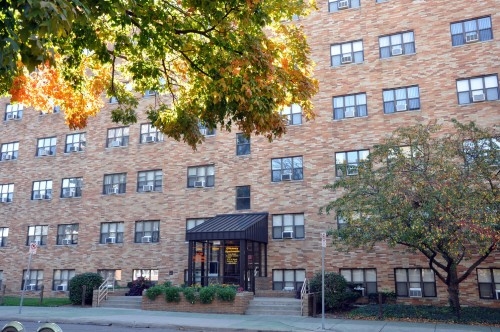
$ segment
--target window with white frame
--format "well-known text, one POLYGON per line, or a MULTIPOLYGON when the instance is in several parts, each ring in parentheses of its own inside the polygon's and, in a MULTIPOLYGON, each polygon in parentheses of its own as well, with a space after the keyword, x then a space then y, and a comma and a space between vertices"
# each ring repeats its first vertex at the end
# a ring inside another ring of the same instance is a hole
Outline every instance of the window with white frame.
POLYGON ((337 152, 335 155, 335 161, 336 165, 335 168, 337 177, 349 176, 358 174, 358 168, 361 163, 367 158, 369 154, 369 150, 355 150, 357 151, 337 152))
POLYGON ((240 156, 243 155, 249 155, 250 153, 250 137, 249 137, 242 133, 237 133, 236 136, 236 155, 240 156))
POLYGON ((302 124, 302 107, 298 104, 293 104, 290 106, 288 106, 284 108, 281 112, 281 114, 287 117, 288 121, 288 125, 298 125, 302 124))
POLYGON ((485 161, 493 165, 500 165, 500 137, 493 137, 489 138, 480 139, 475 141, 469 140, 464 141, 463 145, 465 160, 466 165, 472 164, 476 161, 485 161))
POLYGON ((159 242, 159 232, 160 220, 154 220, 152 221, 136 221, 135 226, 135 243, 154 243, 159 242))
POLYGON ((397 297, 436 297, 436 289, 435 274, 431 269, 417 268, 400 268, 395 270, 396 292, 397 297))
POLYGON ((498 77, 495 73, 495 75, 482 76, 464 79, 460 79, 456 81, 458 100, 459 105, 474 103, 477 102, 497 100, 499 99, 499 90, 498 77))
POLYGON ((370 268, 365 268, 363 269, 359 268, 354 269, 340 269, 340 274, 344 277, 346 281, 354 286, 353 289, 361 293, 362 296, 367 296, 370 294, 377 293, 377 280, 376 269, 370 268))
POLYGON ((67 198, 80 197, 82 196, 83 178, 81 177, 76 177, 72 178, 63 178, 62 180, 61 193, 61 198, 67 198))
POLYGON ((367 116, 367 101, 365 93, 360 93, 358 94, 348 95, 333 97, 333 101, 334 119, 337 120, 346 118, 350 118, 367 116))
POLYGON ((188 167, 187 186, 188 188, 209 187, 214 187, 215 173, 215 165, 206 165, 203 166, 188 167))
POLYGON ((273 215, 273 239, 284 239, 288 238, 303 239, 305 236, 305 222, 303 213, 299 213, 295 214, 281 214, 273 215))
POLYGON ((210 128, 203 124, 199 123, 198 125, 200 133, 204 136, 214 136, 216 132, 215 128, 210 128))
POLYGON ((129 129, 128 125, 123 127, 113 128, 108 129, 107 132, 107 136, 106 147, 115 147, 128 146, 129 142, 129 129))
POLYGON ((336 218, 337 222, 337 229, 339 230, 344 228, 347 227, 347 219, 345 217, 344 218, 340 212, 337 212, 336 218))
POLYGON ((65 153, 84 151, 86 146, 86 134, 84 133, 77 133, 73 134, 68 134, 66 137, 65 153))
POLYGON ((116 282, 121 281, 122 277, 122 270, 118 269, 99 269, 98 268, 97 273, 102 276, 103 280, 108 280, 108 287, 113 287, 118 286, 116 282))
POLYGON ((138 192, 150 192, 155 191, 162 192, 162 183, 163 175, 162 170, 152 170, 150 171, 142 171, 138 172, 137 189, 138 192))
POLYGON ((22 119, 23 113, 23 104, 7 104, 6 107, 5 113, 5 117, 4 119, 5 121, 22 119))
POLYGON ((250 188, 250 186, 237 186, 236 189, 236 210, 239 210, 250 209, 251 205, 250 188))
POLYGON ((336 12, 340 10, 351 8, 359 8, 360 6, 360 0, 329 0, 328 3, 329 8, 329 12, 336 12))
POLYGON ((411 86, 409 87, 403 87, 392 89, 383 89, 384 114, 390 114, 395 112, 414 111, 420 109, 420 103, 419 86, 411 86))
POLYGON ((56 151, 56 144, 57 138, 55 137, 45 137, 47 138, 42 138, 38 139, 37 146, 37 150, 36 155, 39 156, 51 156, 55 155, 56 151))
POLYGON ((191 229, 203 223, 206 219, 202 218, 191 218, 186 220, 186 231, 191 229))
POLYGON ((305 279, 305 269, 273 269, 273 290, 277 290, 294 291, 300 290, 305 279))
POLYGON ((294 157, 274 158, 271 160, 272 176, 272 182, 277 182, 295 180, 303 180, 303 156, 296 156, 294 157))
POLYGON ((485 41, 493 39, 491 18, 491 16, 484 17, 466 20, 459 22, 455 22, 450 24, 450 28, 452 41, 452 46, 457 46, 480 41, 485 41))
POLYGON ((43 180, 41 181, 34 181, 32 187, 32 195, 31 199, 34 200, 48 200, 52 199, 52 180, 43 180))
POLYGON ((19 159, 18 158, 19 142, 12 142, 8 143, 5 143, 1 145, 1 161, 6 161, 19 159))
POLYGON ((73 224, 62 224, 58 225, 57 238, 57 245, 74 245, 78 244, 78 238, 79 226, 78 222, 73 224))
POLYGON ((479 295, 481 299, 491 299, 500 300, 500 268, 477 268, 477 279, 479 291, 479 295))
POLYGON ((363 43, 361 39, 357 41, 352 41, 343 43, 339 43, 331 45, 330 49, 331 55, 331 66, 335 67, 352 63, 361 63, 364 61, 363 48, 363 43))
POLYGON ((121 194, 125 193, 126 191, 126 173, 115 173, 117 174, 112 174, 104 175, 103 192, 104 195, 121 194))
POLYGON ((158 280, 159 273, 158 269, 134 269, 133 272, 133 280, 136 280, 140 278, 143 278, 150 281, 154 283, 156 283, 159 279, 158 280))
POLYGON ((100 234, 100 244, 104 244, 123 243, 124 222, 107 222, 101 223, 100 234))
POLYGON ((402 55, 411 54, 415 54, 415 46, 414 35, 413 31, 408 31, 410 32, 405 32, 384 36, 379 37, 379 44, 380 58, 385 58, 402 55))
POLYGON ((47 245, 48 225, 37 225, 35 226, 28 226, 28 232, 27 236, 26 245, 30 245, 31 243, 35 243, 38 245, 47 245))
POLYGON ((150 123, 145 123, 147 124, 141 124, 140 131, 140 142, 143 143, 147 143, 160 142, 164 140, 164 134, 162 133, 150 123))
POLYGON ((8 239, 9 228, 7 227, 0 227, 0 247, 4 247, 7 245, 8 239))
POLYGON ((55 291, 68 291, 69 289, 69 282, 75 275, 75 270, 71 269, 55 269, 53 275, 53 281, 52 290, 55 291))
POLYGON ((0 184, 0 203, 3 203, 12 202, 13 198, 14 190, 14 184, 12 183, 8 184, 0 184))
POLYGON ((26 289, 24 290, 31 291, 36 291, 40 290, 42 285, 43 285, 43 270, 39 269, 30 269, 29 272, 27 270, 23 270, 21 288, 21 290, 26 289))

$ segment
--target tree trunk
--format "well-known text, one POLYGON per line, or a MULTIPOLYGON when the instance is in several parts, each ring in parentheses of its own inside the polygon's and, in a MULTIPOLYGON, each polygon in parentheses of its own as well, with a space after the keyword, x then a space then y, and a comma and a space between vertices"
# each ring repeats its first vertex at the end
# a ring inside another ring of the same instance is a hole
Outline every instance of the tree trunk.
POLYGON ((448 272, 448 278, 447 287, 449 304, 451 309, 455 314, 458 320, 460 318, 460 312, 459 287, 457 268, 456 265, 453 265, 448 272))

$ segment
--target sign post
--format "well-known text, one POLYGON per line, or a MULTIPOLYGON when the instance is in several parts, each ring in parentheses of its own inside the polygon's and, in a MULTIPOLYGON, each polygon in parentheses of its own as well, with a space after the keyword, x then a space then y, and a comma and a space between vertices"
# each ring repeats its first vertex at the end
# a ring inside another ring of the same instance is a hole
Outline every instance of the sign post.
POLYGON ((21 314, 23 302, 28 280, 30 273, 30 268, 33 254, 36 254, 37 248, 37 243, 34 242, 30 244, 29 251, 28 267, 27 268, 26 274, 24 277, 24 284, 21 295, 19 310, 19 314, 21 314))
POLYGON ((325 282, 324 278, 325 272, 325 258, 326 238, 326 232, 322 232, 321 235, 322 256, 322 330, 325 330, 325 282))

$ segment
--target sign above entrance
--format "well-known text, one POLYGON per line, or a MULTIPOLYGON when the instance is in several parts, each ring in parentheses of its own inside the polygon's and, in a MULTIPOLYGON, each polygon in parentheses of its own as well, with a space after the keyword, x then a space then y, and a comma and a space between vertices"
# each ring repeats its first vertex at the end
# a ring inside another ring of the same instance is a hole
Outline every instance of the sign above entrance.
POLYGON ((225 248, 226 264, 230 264, 233 265, 238 264, 240 250, 238 246, 228 246, 225 248))

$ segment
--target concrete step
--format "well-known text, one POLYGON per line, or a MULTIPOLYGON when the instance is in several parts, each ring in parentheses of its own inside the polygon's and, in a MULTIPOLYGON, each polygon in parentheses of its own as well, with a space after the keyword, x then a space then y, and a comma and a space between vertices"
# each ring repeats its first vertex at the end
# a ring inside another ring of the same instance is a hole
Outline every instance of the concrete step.
POLYGON ((278 315, 297 316, 301 316, 301 300, 297 299, 287 298, 279 298, 259 297, 255 297, 249 304, 247 311, 245 313, 248 315, 278 315))
POLYGON ((142 300, 142 297, 140 296, 108 296, 107 300, 102 303, 100 307, 117 308, 141 309, 142 300))

